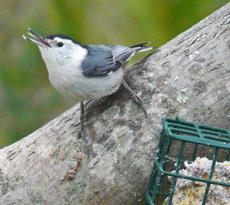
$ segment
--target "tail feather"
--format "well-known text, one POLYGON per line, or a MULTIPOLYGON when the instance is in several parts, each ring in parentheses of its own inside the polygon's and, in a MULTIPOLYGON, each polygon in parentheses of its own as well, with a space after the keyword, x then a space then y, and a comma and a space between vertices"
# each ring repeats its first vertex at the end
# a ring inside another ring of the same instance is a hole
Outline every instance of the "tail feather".
POLYGON ((125 47, 117 46, 113 48, 114 59, 119 61, 123 64, 126 64, 133 56, 139 52, 142 52, 154 49, 156 47, 152 46, 145 46, 149 43, 148 42, 144 42, 146 43, 143 43, 135 45, 129 47, 125 47))
POLYGON ((143 52, 157 48, 154 46, 146 46, 142 48, 137 52, 143 52))
POLYGON ((133 48, 138 52, 143 52, 154 49, 155 48, 157 47, 153 46, 145 46, 150 43, 149 42, 144 42, 146 43, 142 43, 140 44, 134 45, 128 48, 133 48))
POLYGON ((143 42, 145 43, 137 44, 129 47, 131 48, 140 47, 144 47, 148 44, 150 43, 148 42, 143 42))

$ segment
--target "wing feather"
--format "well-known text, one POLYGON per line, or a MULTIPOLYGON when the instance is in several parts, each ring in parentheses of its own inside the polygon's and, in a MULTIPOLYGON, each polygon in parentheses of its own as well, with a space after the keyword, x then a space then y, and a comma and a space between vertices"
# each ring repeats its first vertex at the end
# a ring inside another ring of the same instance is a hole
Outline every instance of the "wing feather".
POLYGON ((96 45, 92 45, 85 47, 88 49, 88 53, 86 58, 85 59, 82 63, 83 73, 85 76, 92 77, 104 76, 110 73, 115 71, 123 66, 138 52, 139 52, 152 49, 154 48, 149 46, 144 46, 148 43, 144 43, 136 45, 130 47, 120 46, 112 46, 96 45))

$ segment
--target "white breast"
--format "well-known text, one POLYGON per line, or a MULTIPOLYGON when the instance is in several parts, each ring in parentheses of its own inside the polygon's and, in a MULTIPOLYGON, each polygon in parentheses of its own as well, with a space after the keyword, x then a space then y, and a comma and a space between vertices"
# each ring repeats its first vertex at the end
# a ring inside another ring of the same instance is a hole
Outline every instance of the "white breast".
POLYGON ((49 76, 49 79, 53 87, 59 91, 63 96, 73 99, 97 99, 109 95, 113 93, 120 87, 121 81, 123 78, 123 69, 119 68, 118 70, 107 75, 102 77, 87 77, 82 74, 81 63, 87 54, 87 49, 77 46, 74 51, 70 53, 72 55, 63 55, 60 59, 60 56, 56 55, 56 59, 52 59, 49 55, 41 50, 42 56, 46 64, 49 76))
POLYGON ((86 77, 82 74, 76 77, 76 80, 73 85, 76 92, 84 98, 87 99, 97 99, 102 97, 107 96, 117 91, 120 86, 121 82, 123 78, 123 71, 122 67, 116 71, 109 74, 105 76, 99 77, 86 77))

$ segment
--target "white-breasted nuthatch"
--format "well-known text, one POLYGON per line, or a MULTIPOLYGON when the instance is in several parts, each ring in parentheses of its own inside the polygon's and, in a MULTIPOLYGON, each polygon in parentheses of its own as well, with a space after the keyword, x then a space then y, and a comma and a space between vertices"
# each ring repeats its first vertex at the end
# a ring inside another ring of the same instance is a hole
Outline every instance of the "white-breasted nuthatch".
POLYGON ((129 47, 117 45, 84 45, 63 34, 47 35, 49 36, 44 37, 36 33, 29 28, 28 33, 30 37, 23 35, 23 38, 37 44, 47 68, 50 82, 54 88, 60 92, 64 96, 74 99, 80 99, 81 101, 80 105, 81 109, 81 131, 83 131, 84 125, 84 107, 83 100, 87 100, 98 99, 102 97, 107 96, 117 91, 122 84, 124 87, 132 97, 144 110, 145 114, 147 114, 142 104, 142 100, 135 94, 123 79, 125 66, 136 53, 153 49, 155 47, 146 46, 147 42, 129 47))

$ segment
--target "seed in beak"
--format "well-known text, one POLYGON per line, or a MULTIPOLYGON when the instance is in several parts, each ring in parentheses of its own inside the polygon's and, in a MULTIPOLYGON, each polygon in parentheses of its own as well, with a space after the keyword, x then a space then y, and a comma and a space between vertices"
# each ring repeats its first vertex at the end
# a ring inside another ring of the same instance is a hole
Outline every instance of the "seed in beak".
POLYGON ((30 38, 24 35, 22 37, 26 40, 28 40, 40 46, 44 47, 44 45, 50 47, 51 47, 44 37, 43 37, 40 35, 34 32, 32 29, 28 28, 28 32, 27 33, 33 38, 30 38))

